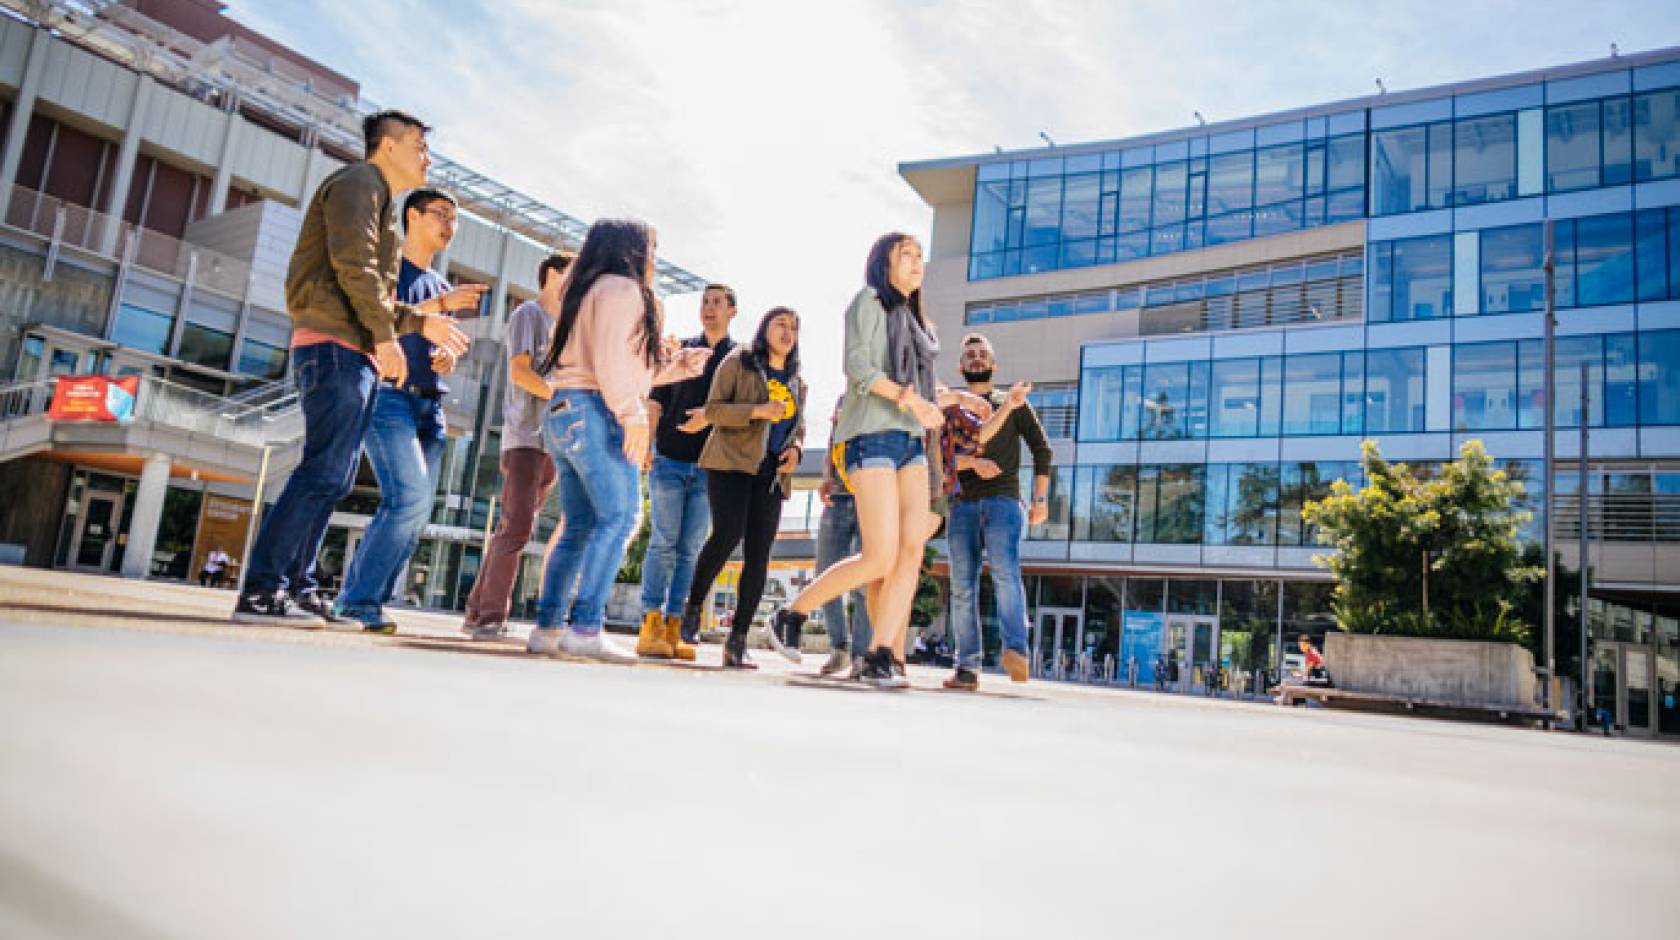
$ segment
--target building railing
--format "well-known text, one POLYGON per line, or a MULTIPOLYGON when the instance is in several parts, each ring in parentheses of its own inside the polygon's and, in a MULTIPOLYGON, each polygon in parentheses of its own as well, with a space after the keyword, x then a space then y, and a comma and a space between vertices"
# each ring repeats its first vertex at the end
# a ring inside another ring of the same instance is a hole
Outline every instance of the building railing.
MULTIPOLYGON (((1680 493, 1614 493, 1590 495, 1587 502, 1587 534, 1589 542, 1680 542, 1680 493)), ((1559 494, 1554 501, 1554 511, 1558 514, 1553 536, 1564 544, 1574 544, 1580 537, 1580 498, 1578 494, 1559 494)))
POLYGON ((30 188, 13 185, 4 220, 8 226, 48 239, 54 245, 66 245, 119 261, 126 255, 136 266, 205 288, 243 299, 251 276, 251 263, 120 219, 30 188))
MULTIPOLYGON (((254 447, 288 442, 302 437, 304 420, 295 393, 262 403, 230 405, 229 399, 152 376, 140 376, 140 387, 132 418, 254 447)), ((45 415, 50 407, 57 376, 0 386, 0 425, 25 418, 45 415)))

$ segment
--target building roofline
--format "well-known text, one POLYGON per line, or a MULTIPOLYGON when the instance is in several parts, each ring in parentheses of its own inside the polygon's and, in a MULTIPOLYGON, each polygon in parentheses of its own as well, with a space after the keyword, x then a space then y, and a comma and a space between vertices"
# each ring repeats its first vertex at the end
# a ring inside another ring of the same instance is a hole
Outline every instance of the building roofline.
POLYGON ((1049 147, 1037 147, 901 162, 898 166, 899 175, 949 169, 963 169, 989 163, 1053 156, 1078 155, 1194 139, 1295 120, 1483 92, 1676 61, 1680 61, 1680 46, 1665 46, 1653 50, 1407 90, 1375 94, 1231 120, 1110 139, 1049 147))

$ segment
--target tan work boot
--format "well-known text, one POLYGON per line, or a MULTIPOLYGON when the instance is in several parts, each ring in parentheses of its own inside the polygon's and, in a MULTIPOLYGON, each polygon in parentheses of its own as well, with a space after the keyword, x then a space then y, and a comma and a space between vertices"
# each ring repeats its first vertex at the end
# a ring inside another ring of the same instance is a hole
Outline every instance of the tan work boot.
POLYGON ((1006 650, 1002 657, 1002 666, 1013 682, 1023 683, 1028 681, 1030 672, 1030 663, 1026 656, 1013 650, 1006 650))
POLYGON ((646 614, 640 629, 635 651, 638 656, 667 659, 672 658, 675 652, 666 636, 664 616, 660 611, 651 611, 646 614))
POLYGON ((664 614, 664 639, 669 644, 673 651, 674 658, 682 661, 694 661, 696 657, 696 648, 682 640, 681 635, 682 618, 678 615, 664 614))

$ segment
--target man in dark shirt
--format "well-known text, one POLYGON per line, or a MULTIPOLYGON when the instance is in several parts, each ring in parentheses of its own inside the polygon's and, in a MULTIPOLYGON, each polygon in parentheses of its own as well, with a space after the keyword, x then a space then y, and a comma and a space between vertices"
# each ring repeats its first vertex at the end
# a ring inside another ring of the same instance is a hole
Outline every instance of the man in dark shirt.
POLYGON ((974 453, 956 455, 957 487, 948 521, 947 538, 951 560, 951 620, 957 646, 956 671, 945 683, 946 688, 975 691, 983 653, 977 603, 983 551, 990 566, 1004 645, 1002 664, 1013 681, 1026 682, 1030 669, 1026 600, 1020 568, 1019 548, 1026 526, 1042 524, 1048 517, 1048 493, 1053 454, 1034 411, 1025 399, 1031 385, 1018 383, 1005 395, 991 385, 996 358, 988 339, 972 333, 963 340, 960 367, 969 391, 988 400, 996 410, 974 453), (1032 453, 1034 472, 1031 509, 1024 509, 1020 497, 1019 469, 1022 441, 1032 453))
MULTIPOLYGON (((431 515, 439 465, 447 440, 443 400, 449 389, 442 377, 454 370, 455 357, 417 333, 399 336, 407 370, 401 385, 382 384, 377 393, 364 445, 380 487, 381 501, 346 572, 344 584, 335 604, 334 614, 375 633, 394 633, 397 625, 384 614, 383 605, 395 593, 396 581, 418 544, 422 530, 431 515)), ((404 238, 397 288, 398 299, 415 305, 452 291, 444 277, 429 269, 437 253, 447 247, 455 233, 458 213, 454 198, 440 190, 423 186, 410 192, 403 204, 404 238)))
POLYGON ((655 387, 649 402, 650 421, 656 429, 648 475, 651 536, 644 560, 641 603, 644 617, 637 647, 638 656, 693 660, 699 624, 683 624, 683 610, 698 555, 708 534, 711 521, 706 486, 706 473, 697 463, 710 431, 702 413, 716 369, 735 346, 727 331, 738 310, 734 290, 722 284, 709 284, 703 292, 700 312, 703 334, 684 340, 683 347, 707 347, 713 351, 700 376, 684 381, 655 387))

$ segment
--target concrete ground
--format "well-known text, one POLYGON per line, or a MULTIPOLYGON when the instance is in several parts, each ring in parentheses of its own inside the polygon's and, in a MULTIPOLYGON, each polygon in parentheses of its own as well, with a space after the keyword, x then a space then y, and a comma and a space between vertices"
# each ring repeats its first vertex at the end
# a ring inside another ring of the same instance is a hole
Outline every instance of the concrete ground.
POLYGON ((0 569, 0 938, 945 936, 1680 937, 1680 750, 1663 744, 1036 683, 1018 687, 988 675, 979 697, 935 692, 941 673, 917 670, 907 694, 807 686, 764 653, 756 676, 653 666, 617 667, 528 658, 519 643, 473 645, 453 638, 454 618, 398 612, 404 633, 389 638, 226 625, 232 593, 15 568, 0 569))

